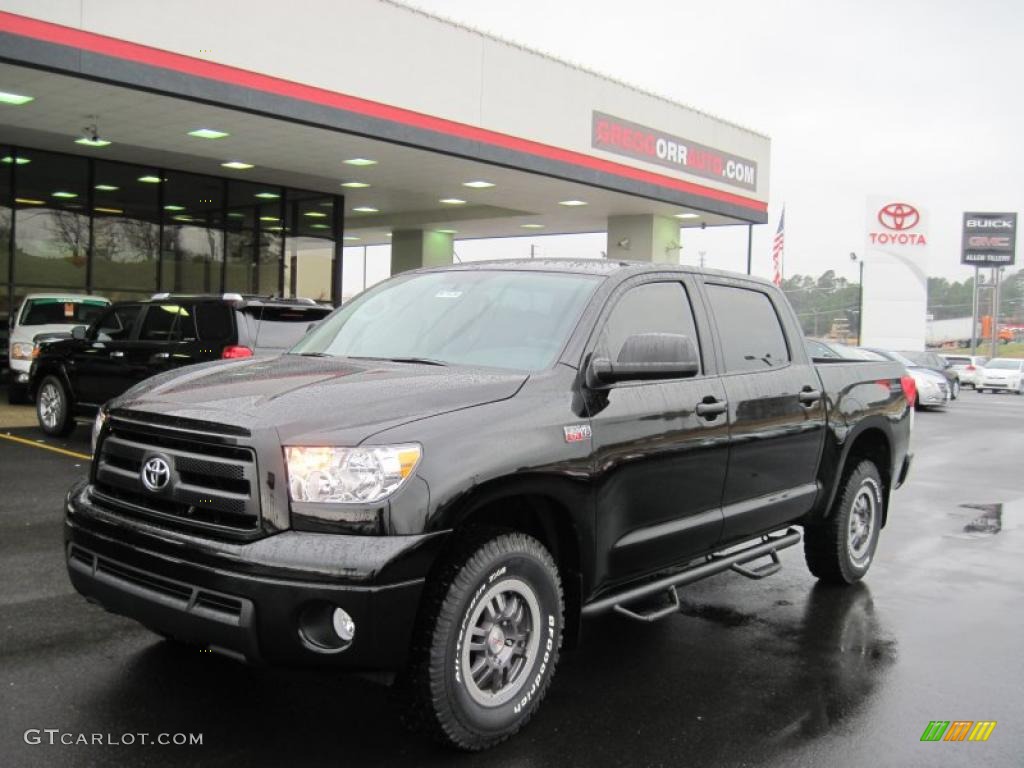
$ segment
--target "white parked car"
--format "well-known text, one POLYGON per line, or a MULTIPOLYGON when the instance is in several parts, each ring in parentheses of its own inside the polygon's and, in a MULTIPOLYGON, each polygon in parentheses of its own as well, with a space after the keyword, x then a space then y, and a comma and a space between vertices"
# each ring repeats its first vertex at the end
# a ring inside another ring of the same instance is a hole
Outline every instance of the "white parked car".
POLYGON ((989 357, 980 356, 944 354, 939 356, 943 358, 950 364, 952 370, 957 373, 962 386, 976 387, 982 370, 989 357))
POLYGON ((17 311, 11 315, 8 353, 11 372, 8 390, 8 398, 11 403, 24 402, 31 364, 36 347, 35 338, 39 335, 69 333, 76 326, 88 326, 111 301, 101 296, 60 293, 36 293, 27 295, 17 311))
POLYGON ((982 371, 979 382, 976 387, 977 391, 982 392, 988 391, 995 392, 1006 391, 1024 395, 1024 359, 1014 358, 996 358, 988 362, 982 371))

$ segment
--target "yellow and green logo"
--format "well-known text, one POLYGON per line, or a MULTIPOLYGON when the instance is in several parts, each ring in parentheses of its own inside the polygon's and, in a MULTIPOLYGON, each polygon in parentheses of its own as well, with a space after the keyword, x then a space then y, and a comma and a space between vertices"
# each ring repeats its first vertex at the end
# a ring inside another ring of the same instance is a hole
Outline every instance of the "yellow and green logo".
POLYGON ((920 739, 923 742, 945 741, 949 742, 976 741, 980 742, 987 741, 991 735, 997 723, 996 721, 930 721, 920 739))

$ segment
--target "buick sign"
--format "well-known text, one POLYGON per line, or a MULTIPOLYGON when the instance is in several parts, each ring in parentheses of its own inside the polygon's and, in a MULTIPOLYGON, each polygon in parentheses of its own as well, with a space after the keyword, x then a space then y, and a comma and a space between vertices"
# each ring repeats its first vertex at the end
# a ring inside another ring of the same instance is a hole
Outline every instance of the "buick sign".
POLYGON ((994 268, 1014 265, 1015 261, 1015 252, 1017 213, 992 213, 968 212, 963 215, 962 248, 961 263, 968 266, 994 268))

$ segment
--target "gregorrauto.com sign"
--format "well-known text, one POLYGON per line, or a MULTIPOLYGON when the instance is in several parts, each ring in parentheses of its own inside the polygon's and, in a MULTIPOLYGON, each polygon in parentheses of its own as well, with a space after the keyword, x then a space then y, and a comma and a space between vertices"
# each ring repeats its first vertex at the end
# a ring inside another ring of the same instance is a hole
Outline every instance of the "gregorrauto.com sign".
POLYGON ((962 243, 962 264, 983 268, 1009 266, 1015 264, 1015 254, 1017 213, 994 213, 964 212, 962 243))
POLYGON ((654 164, 750 190, 757 190, 757 165, 755 161, 720 151, 701 144, 620 118, 594 111, 592 115, 592 147, 605 151, 649 162, 654 164))

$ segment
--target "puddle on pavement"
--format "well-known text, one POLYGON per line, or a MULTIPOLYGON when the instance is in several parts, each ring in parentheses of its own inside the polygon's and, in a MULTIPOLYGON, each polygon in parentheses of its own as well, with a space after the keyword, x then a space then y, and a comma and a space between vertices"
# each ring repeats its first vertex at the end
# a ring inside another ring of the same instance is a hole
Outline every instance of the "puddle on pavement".
POLYGON ((963 538, 980 538, 995 535, 1015 528, 1020 518, 1020 514, 1024 507, 1024 498, 1006 502, 984 503, 972 503, 960 504, 959 508, 968 512, 966 513, 957 513, 958 518, 969 513, 971 517, 962 527, 963 534, 969 534, 963 538))

